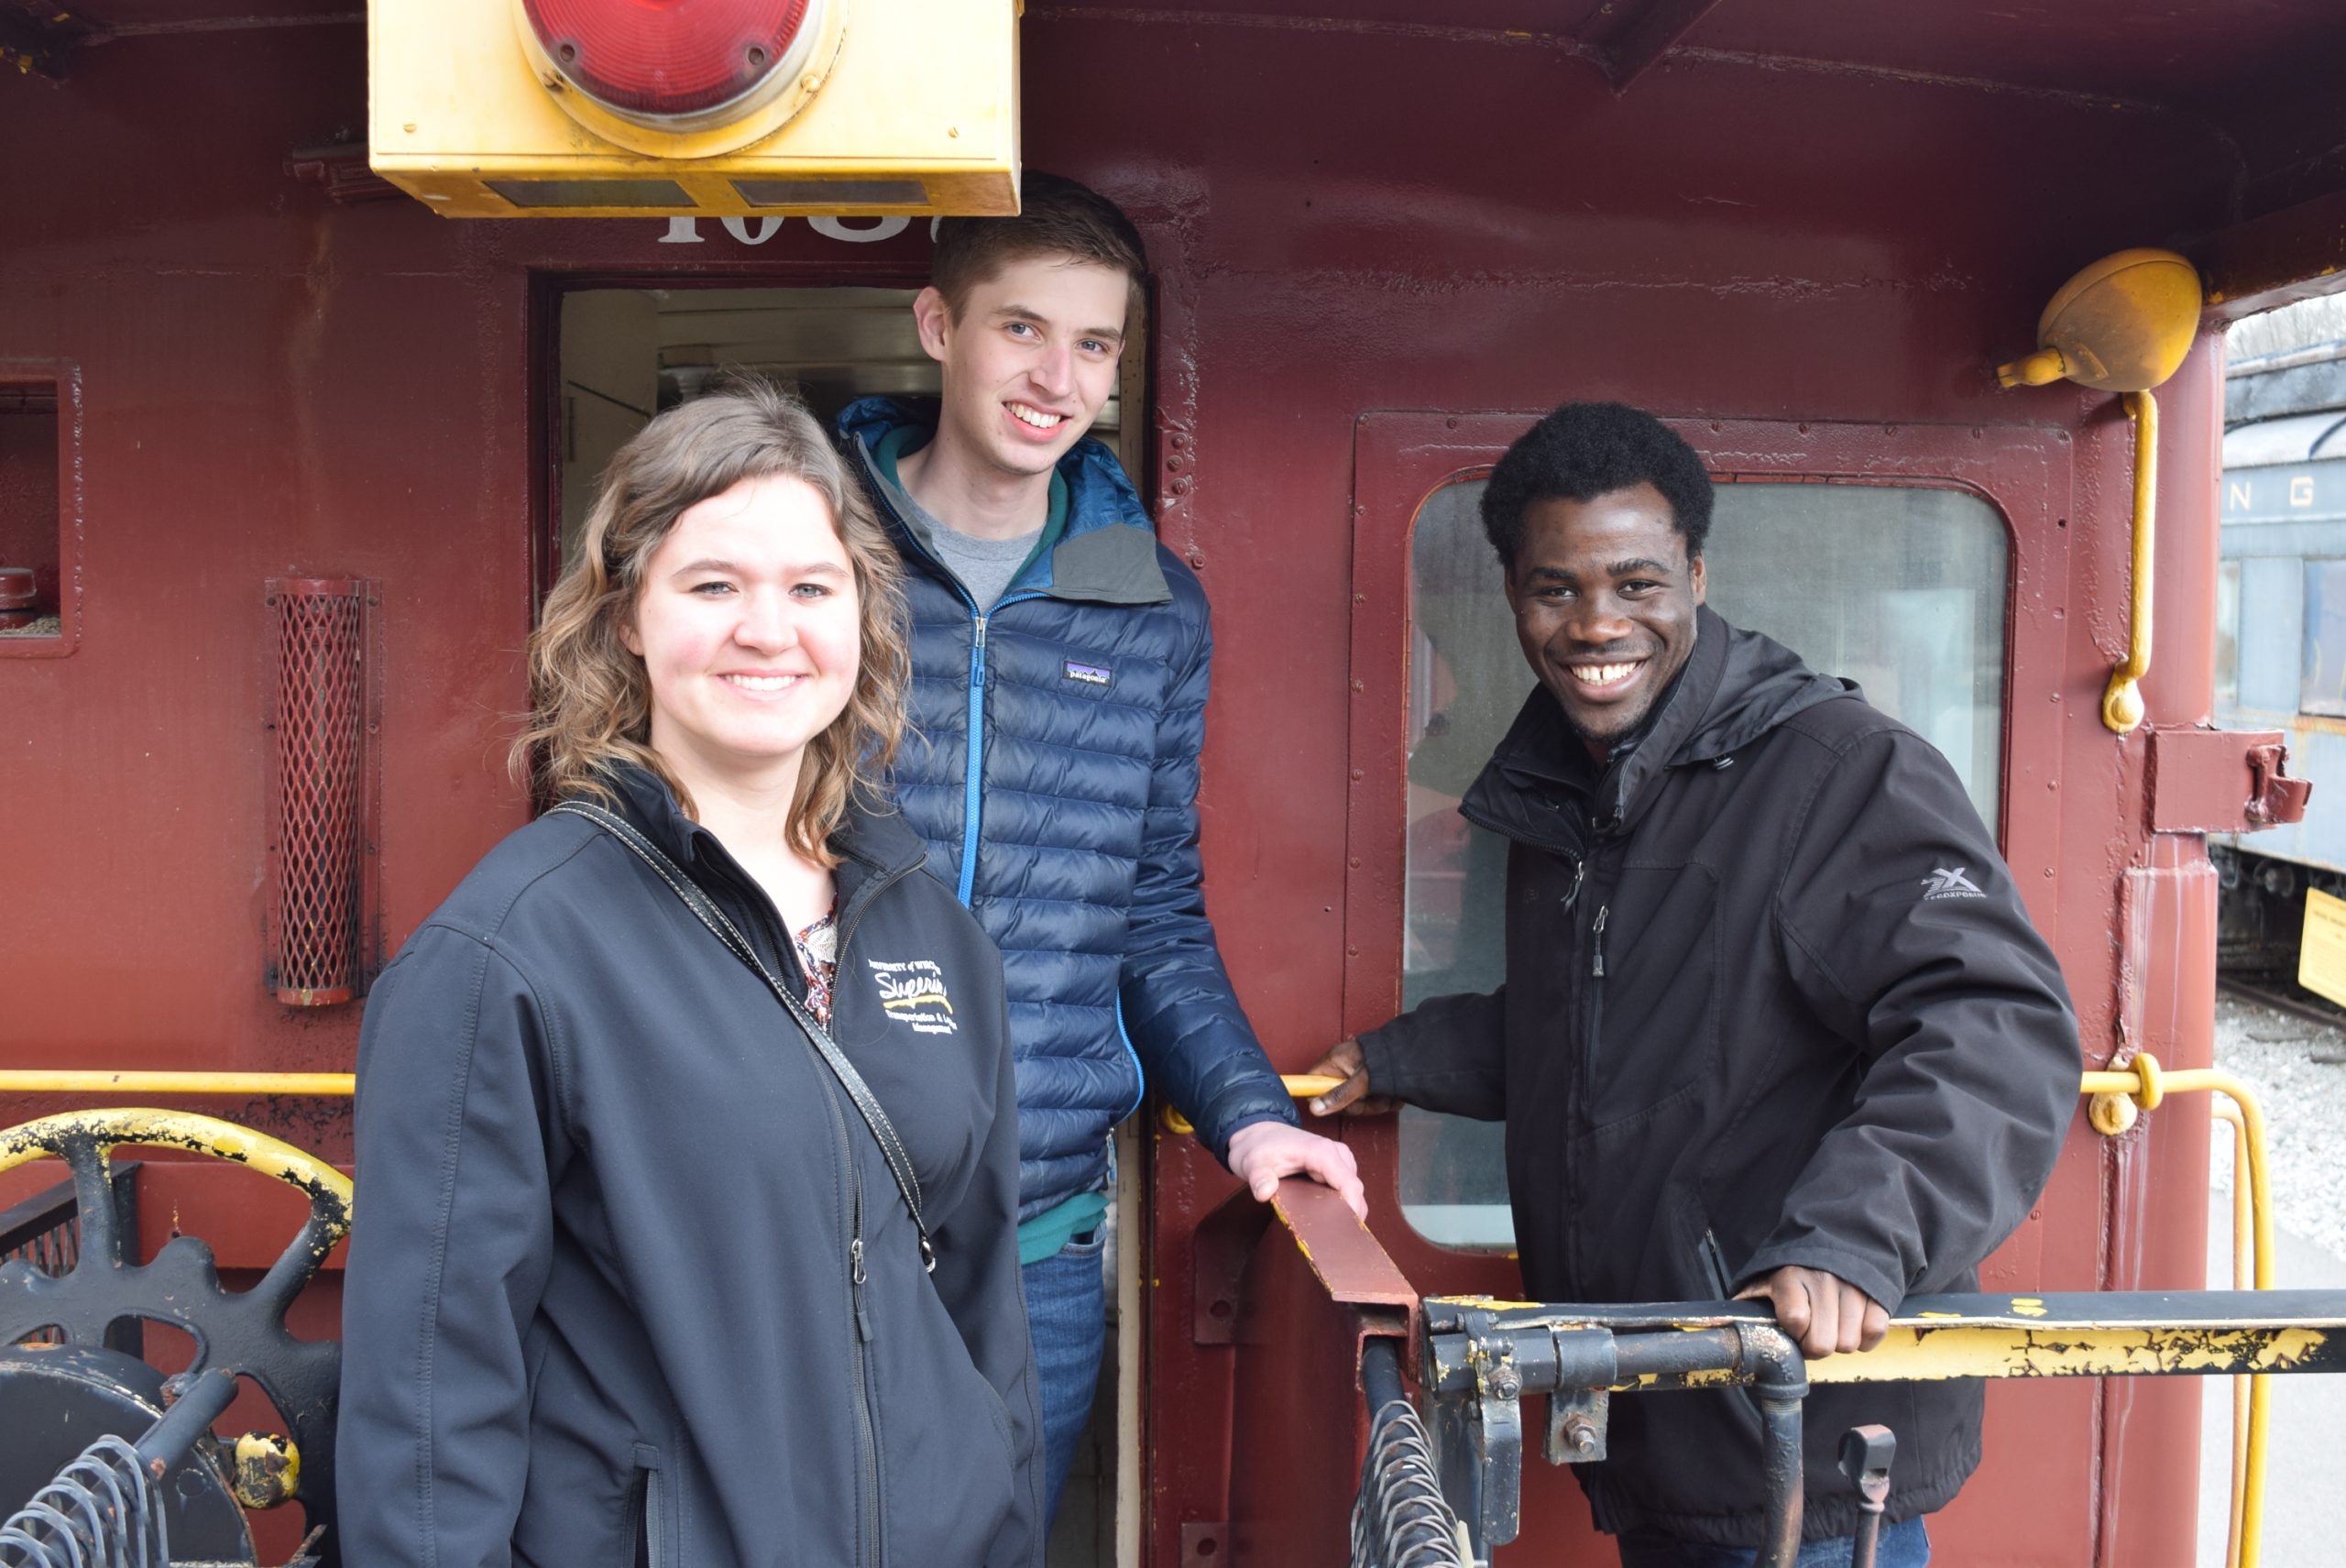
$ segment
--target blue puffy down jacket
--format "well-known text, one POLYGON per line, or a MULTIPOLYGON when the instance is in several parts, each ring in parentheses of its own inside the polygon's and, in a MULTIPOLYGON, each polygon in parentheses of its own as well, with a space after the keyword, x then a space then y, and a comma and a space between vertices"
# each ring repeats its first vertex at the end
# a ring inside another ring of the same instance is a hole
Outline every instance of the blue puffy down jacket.
POLYGON ((1065 532, 1055 548, 1028 565, 989 614, 980 615, 872 459, 872 448, 895 427, 934 421, 888 399, 864 399, 840 414, 839 434, 905 557, 913 635, 912 721, 893 782, 908 822, 927 843, 931 871, 957 891, 1003 951, 1012 1024, 1020 1124, 1022 1221, 1100 1184, 1106 1171, 1108 1129, 1140 1103, 1144 1069, 1219 1158, 1242 1126, 1297 1115, 1233 994, 1203 905, 1195 800, 1211 654, 1208 604, 1194 574, 1157 543, 1147 513, 1110 451, 1082 440, 1058 464, 1069 492, 1065 532))

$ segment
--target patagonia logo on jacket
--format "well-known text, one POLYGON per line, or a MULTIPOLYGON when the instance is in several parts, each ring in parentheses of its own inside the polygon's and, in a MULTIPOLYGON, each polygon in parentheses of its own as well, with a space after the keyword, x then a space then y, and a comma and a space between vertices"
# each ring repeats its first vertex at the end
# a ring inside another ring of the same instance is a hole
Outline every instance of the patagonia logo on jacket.
POLYGON ((1113 671, 1107 667, 1070 660, 1064 663, 1064 673, 1067 678, 1092 685, 1106 686, 1113 682, 1113 671))
POLYGON ((948 992, 940 966, 926 959, 894 962, 867 959, 887 1016, 912 1028, 915 1032, 929 1035, 951 1035, 959 1030, 948 992))

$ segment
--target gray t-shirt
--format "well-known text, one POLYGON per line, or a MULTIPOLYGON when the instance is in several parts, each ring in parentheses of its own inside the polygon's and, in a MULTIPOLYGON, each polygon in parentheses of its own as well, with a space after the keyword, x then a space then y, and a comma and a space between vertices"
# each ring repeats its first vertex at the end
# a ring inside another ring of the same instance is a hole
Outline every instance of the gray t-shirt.
POLYGON ((958 532, 921 506, 906 490, 903 497, 915 515, 911 521, 922 526, 941 560, 965 587, 981 611, 992 610, 1041 538, 1043 527, 1014 537, 997 540, 980 538, 958 532))

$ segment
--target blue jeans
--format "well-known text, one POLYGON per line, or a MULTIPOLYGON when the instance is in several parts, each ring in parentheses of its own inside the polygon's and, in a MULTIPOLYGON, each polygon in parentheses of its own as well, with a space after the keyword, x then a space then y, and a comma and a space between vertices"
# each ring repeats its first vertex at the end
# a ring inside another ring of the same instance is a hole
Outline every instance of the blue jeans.
POLYGON ((1057 1255, 1023 1266, 1021 1271, 1037 1370, 1043 1420, 1047 1505, 1054 1519, 1062 1489, 1094 1400, 1104 1342, 1105 1299, 1102 1259, 1105 1226, 1073 1240, 1057 1255))
MULTIPOLYGON (((1757 1554, 1754 1550, 1717 1547, 1639 1530, 1616 1538, 1623 1568, 1751 1568, 1757 1554)), ((1879 1537, 1876 1568, 1925 1568, 1929 1559, 1929 1543, 1922 1517, 1883 1527, 1879 1537)), ((1806 1541, 1795 1560, 1795 1568, 1848 1568, 1856 1543, 1852 1538, 1806 1541)))

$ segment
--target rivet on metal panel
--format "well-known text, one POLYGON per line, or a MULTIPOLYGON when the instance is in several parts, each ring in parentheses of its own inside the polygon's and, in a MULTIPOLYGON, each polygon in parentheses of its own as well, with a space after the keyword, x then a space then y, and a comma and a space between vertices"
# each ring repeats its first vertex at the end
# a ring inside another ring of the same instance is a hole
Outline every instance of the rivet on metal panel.
POLYGON ((1226 1521, 1183 1521, 1181 1526, 1180 1556, 1182 1563, 1198 1568, 1217 1563, 1223 1555, 1223 1544, 1230 1531, 1226 1521))

